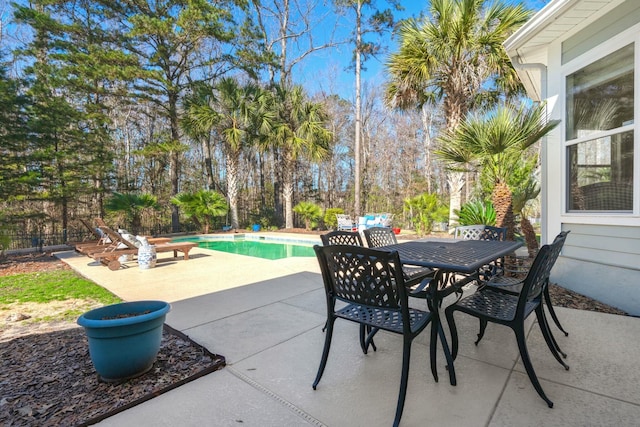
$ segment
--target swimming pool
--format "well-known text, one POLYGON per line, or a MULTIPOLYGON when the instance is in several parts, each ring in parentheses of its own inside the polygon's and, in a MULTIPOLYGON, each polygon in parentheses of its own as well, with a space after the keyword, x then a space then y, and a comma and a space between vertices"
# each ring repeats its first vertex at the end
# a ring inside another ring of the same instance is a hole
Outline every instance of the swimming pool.
POLYGON ((202 248, 255 257, 272 260, 294 257, 315 257, 312 242, 305 243, 296 241, 276 240, 270 240, 265 238, 257 239, 247 239, 241 236, 231 239, 199 237, 194 237, 174 239, 175 242, 185 242, 185 241, 198 243, 198 247, 202 248))

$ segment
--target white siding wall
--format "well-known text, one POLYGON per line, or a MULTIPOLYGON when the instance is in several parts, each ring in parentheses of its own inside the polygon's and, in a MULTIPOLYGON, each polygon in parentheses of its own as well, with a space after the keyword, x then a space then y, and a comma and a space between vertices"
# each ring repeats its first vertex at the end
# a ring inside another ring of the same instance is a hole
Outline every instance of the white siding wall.
POLYGON ((591 297, 635 315, 640 315, 640 228, 634 227, 575 224, 566 223, 562 225, 562 230, 571 230, 568 236, 561 256, 552 270, 551 281, 566 288, 591 297))
MULTIPOLYGON (((547 137, 542 153, 544 183, 541 202, 546 206, 543 216, 542 242, 550 242, 561 230, 571 230, 560 258, 552 272, 551 280, 567 288, 614 306, 635 315, 640 315, 640 219, 637 208, 634 214, 617 215, 578 213, 566 214, 566 161, 564 139, 564 122, 547 137)), ((637 27, 631 30, 633 24, 640 21, 640 0, 628 0, 596 22, 572 35, 547 46, 547 93, 550 117, 564 121, 565 97, 565 76, 567 71, 563 63, 571 60, 586 61, 583 66, 597 54, 600 45, 627 43, 632 39, 637 40, 637 27), (625 31, 624 40, 620 40, 619 34, 625 31), (616 21, 613 17, 625 17, 616 21), (606 34, 606 40, 602 40, 602 34, 606 34)), ((639 187, 634 189, 637 206, 640 195, 639 187)), ((636 151, 640 150, 640 144, 636 143, 636 151)))

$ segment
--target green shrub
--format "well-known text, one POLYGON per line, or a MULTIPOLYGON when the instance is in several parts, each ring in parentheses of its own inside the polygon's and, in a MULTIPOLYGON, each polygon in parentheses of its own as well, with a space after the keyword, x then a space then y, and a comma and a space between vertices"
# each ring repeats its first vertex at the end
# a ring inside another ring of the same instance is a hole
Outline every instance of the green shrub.
POLYGON ((324 219, 324 223, 326 228, 329 229, 337 229, 337 220, 336 215, 339 214, 344 214, 344 210, 341 208, 328 208, 325 212, 324 219))
POLYGON ((413 198, 405 200, 404 205, 404 209, 409 215, 412 226, 418 235, 425 235, 431 233, 434 222, 446 222, 448 218, 449 208, 438 195, 434 194, 424 193, 413 198))
POLYGON ((10 232, 9 227, 5 225, 5 220, 4 215, 0 212, 0 256, 2 256, 5 250, 6 250, 10 247, 11 241, 10 232))
POLYGON ((484 201, 472 201, 462 205, 461 209, 456 212, 459 218, 459 225, 472 225, 481 224, 495 226, 496 222, 496 213, 491 201, 482 202, 484 201))
POLYGON ((312 222, 316 221, 322 217, 322 211, 320 207, 312 202, 306 202, 304 201, 297 204, 292 210, 297 214, 304 220, 306 229, 310 231, 312 222))

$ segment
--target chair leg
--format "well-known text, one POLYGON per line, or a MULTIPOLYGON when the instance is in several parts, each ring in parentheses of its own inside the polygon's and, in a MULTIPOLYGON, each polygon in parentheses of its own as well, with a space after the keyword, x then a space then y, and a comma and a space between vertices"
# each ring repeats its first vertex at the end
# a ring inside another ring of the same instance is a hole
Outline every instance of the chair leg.
MULTIPOLYGON (((549 332, 549 335, 555 349, 563 358, 567 358, 567 353, 563 352, 556 340, 554 335, 552 334, 551 329, 545 315, 544 318, 545 323, 549 332)), ((543 316, 544 315, 544 311, 542 311, 543 316)))
POLYGON ((327 329, 325 336, 325 341, 323 351, 319 368, 315 379, 313 385, 313 389, 315 390, 322 376, 326 366, 330 349, 333 330, 333 327, 335 322, 335 318, 329 318, 326 323, 327 329))
POLYGON ((565 364, 565 363, 560 356, 560 351, 550 330, 544 314, 544 310, 541 303, 536 309, 536 315, 538 322, 540 328, 546 343, 551 352, 558 362, 567 370, 569 370, 569 366, 565 364))
POLYGON ((487 326, 487 321, 483 319, 479 319, 480 326, 477 340, 475 342, 476 347, 483 337, 487 326))
POLYGON ((535 389, 541 398, 548 404, 549 408, 553 408, 553 402, 547 397, 542 388, 536 375, 527 350, 525 333, 523 325, 518 325, 518 327, 513 329, 515 334, 519 349, 520 355, 528 376, 535 389))
POLYGON ((403 355, 402 370, 400 388, 397 405, 395 417, 393 426, 395 427, 399 426, 400 420, 402 416, 406 395, 408 381, 410 362, 411 346, 412 342, 411 339, 405 336, 403 342, 403 355))
POLYGON ((543 292, 545 302, 548 308, 550 314, 554 322, 559 329, 563 332, 565 336, 569 335, 567 331, 565 331, 560 323, 558 318, 552 305, 548 288, 548 283, 543 292))

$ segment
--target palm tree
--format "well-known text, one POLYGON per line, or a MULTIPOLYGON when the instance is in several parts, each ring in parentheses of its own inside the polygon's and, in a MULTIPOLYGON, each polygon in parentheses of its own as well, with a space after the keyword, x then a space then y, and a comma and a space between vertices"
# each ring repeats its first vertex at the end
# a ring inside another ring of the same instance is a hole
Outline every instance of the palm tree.
POLYGON ((308 202, 302 201, 296 205, 292 210, 299 215, 304 219, 305 223, 305 227, 306 231, 311 229, 310 225, 312 221, 318 220, 322 215, 322 211, 320 207, 312 202, 308 202))
POLYGON ((214 217, 224 216, 228 212, 228 207, 225 197, 215 191, 205 190, 200 190, 194 193, 180 193, 170 200, 172 203, 183 208, 184 213, 193 219, 197 226, 202 228, 204 234, 208 234, 214 217))
POLYGON ((435 152, 441 159, 450 164, 465 167, 477 167, 484 170, 493 180, 492 202, 496 211, 496 226, 507 227, 507 239, 513 239, 515 227, 513 209, 512 192, 508 184, 510 175, 530 147, 558 125, 557 121, 547 122, 545 104, 538 104, 530 107, 522 105, 518 108, 503 105, 491 111, 478 113, 465 120, 457 128, 444 133, 439 138, 442 147, 435 152))
POLYGON ((120 213, 130 225, 132 234, 138 234, 141 226, 141 220, 142 214, 145 210, 152 209, 156 210, 160 208, 156 197, 150 194, 142 194, 122 193, 114 192, 110 198, 106 201, 105 206, 106 210, 120 213))
POLYGON ((285 205, 285 228, 293 228, 293 203, 294 177, 297 160, 301 155, 314 160, 320 160, 327 155, 331 134, 325 127, 326 115, 321 104, 308 101, 302 87, 297 85, 291 88, 276 86, 274 93, 274 106, 277 111, 277 122, 274 128, 273 142, 281 149, 282 155, 283 193, 285 205))
MULTIPOLYGON (((452 131, 474 107, 481 105, 494 105, 501 95, 511 96, 523 93, 521 84, 502 45, 503 41, 526 21, 532 13, 521 4, 514 5, 501 1, 490 3, 486 0, 432 0, 428 16, 420 19, 410 19, 404 22, 399 29, 400 49, 391 55, 387 65, 390 78, 386 93, 387 102, 392 106, 404 109, 442 102, 446 131, 452 131)), ((464 182, 461 173, 451 173, 449 178, 451 195, 450 211, 460 210, 461 192, 464 182)))
POLYGON ((195 143, 200 143, 202 152, 204 157, 204 167, 207 180, 207 188, 210 190, 217 190, 224 194, 224 190, 216 179, 213 167, 213 129, 203 129, 191 120, 194 118, 188 115, 192 108, 196 111, 199 106, 208 105, 212 100, 213 92, 211 86, 201 81, 190 84, 190 93, 183 98, 183 108, 187 112, 181 119, 180 125, 184 133, 195 143))
POLYGON ((520 229, 525 239, 529 257, 534 258, 537 253, 539 246, 534 228, 527 216, 525 210, 528 201, 533 200, 537 197, 540 192, 540 187, 534 175, 529 174, 526 180, 513 189, 512 193, 513 212, 520 215, 520 229))
POLYGON ((267 132, 270 125, 270 113, 267 108, 268 95, 265 91, 253 84, 242 86, 233 78, 224 78, 212 89, 212 97, 205 103, 191 105, 187 113, 187 119, 193 127, 205 131, 216 129, 218 134, 222 136, 225 154, 227 189, 231 219, 231 226, 234 230, 239 228, 238 213, 238 173, 241 154, 246 146, 251 143, 258 132, 267 132))

